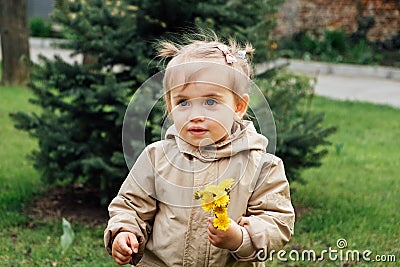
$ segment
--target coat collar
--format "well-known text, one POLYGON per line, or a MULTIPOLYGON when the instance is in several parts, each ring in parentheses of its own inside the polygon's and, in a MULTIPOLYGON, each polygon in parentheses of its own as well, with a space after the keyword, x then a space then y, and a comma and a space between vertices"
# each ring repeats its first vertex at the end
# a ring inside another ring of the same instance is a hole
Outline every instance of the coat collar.
POLYGON ((167 131, 165 137, 167 139, 175 139, 180 152, 195 157, 202 161, 215 161, 221 158, 231 157, 240 152, 252 150, 261 150, 265 152, 268 144, 267 138, 262 135, 257 133, 256 129, 251 121, 243 120, 243 121, 235 123, 232 129, 232 133, 226 140, 212 145, 199 147, 194 146, 188 143, 179 137, 178 132, 173 124, 167 131))

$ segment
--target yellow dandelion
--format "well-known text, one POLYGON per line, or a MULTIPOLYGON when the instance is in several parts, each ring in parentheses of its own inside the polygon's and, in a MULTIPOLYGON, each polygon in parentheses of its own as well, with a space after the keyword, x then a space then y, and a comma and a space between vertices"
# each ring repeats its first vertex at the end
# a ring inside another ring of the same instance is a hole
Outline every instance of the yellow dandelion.
POLYGON ((215 206, 220 207, 225 207, 229 204, 230 200, 229 196, 225 193, 224 195, 220 196, 217 198, 216 197, 214 198, 215 200, 214 199, 215 206))
POLYGON ((213 212, 214 206, 215 205, 211 202, 212 203, 202 203, 201 205, 204 211, 211 212, 213 212))
POLYGON ((208 192, 203 192, 202 195, 202 203, 201 205, 203 209, 204 210, 208 212, 214 211, 213 210, 215 205, 214 201, 214 197, 213 197, 212 193, 208 192))
POLYGON ((221 215, 215 218, 214 217, 213 223, 214 227, 220 230, 225 231, 229 228, 230 224, 230 220, 227 213, 223 214, 221 214, 221 215))
POLYGON ((213 194, 214 199, 218 199, 223 197, 227 195, 227 193, 224 189, 217 186, 212 186, 214 187, 210 187, 208 191, 207 187, 206 190, 207 191, 213 194))
POLYGON ((229 190, 234 183, 234 179, 230 178, 231 179, 226 179, 221 182, 218 186, 219 187, 223 189, 224 190, 229 190))
POLYGON ((227 214, 227 209, 226 205, 225 207, 218 207, 218 206, 214 208, 213 211, 214 213, 217 217, 223 215, 223 214, 227 214))
POLYGON ((213 212, 216 217, 214 220, 213 224, 217 229, 225 231, 229 228, 230 222, 229 215, 228 217, 227 207, 230 202, 229 192, 234 182, 234 179, 227 179, 216 185, 212 185, 206 186, 204 190, 201 190, 194 192, 194 199, 198 200, 201 199, 202 201, 201 205, 203 209, 208 212, 213 212))
POLYGON ((209 192, 213 194, 214 196, 215 197, 219 195, 220 195, 224 194, 224 190, 220 190, 222 189, 218 186, 216 185, 210 185, 206 186, 204 191, 207 192, 209 192))

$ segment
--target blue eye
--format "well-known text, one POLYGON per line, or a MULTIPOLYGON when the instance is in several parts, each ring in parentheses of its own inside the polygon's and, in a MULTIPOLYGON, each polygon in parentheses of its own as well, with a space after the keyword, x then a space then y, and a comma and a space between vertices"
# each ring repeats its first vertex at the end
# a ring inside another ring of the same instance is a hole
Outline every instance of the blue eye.
POLYGON ((210 105, 211 106, 217 104, 217 101, 213 99, 207 99, 205 102, 206 105, 210 105))
POLYGON ((185 106, 189 106, 189 102, 187 100, 183 100, 179 102, 178 105, 184 107, 185 106))

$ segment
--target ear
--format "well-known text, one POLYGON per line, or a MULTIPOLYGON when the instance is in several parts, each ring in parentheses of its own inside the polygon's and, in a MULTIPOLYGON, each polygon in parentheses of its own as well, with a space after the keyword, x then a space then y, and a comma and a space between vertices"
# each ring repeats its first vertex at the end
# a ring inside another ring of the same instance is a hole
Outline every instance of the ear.
POLYGON ((170 93, 167 92, 164 97, 165 107, 166 105, 166 111, 164 115, 165 115, 169 116, 172 121, 173 119, 172 110, 172 106, 170 93))
POLYGON ((247 94, 245 94, 239 97, 238 98, 236 102, 235 119, 240 120, 242 119, 245 114, 246 113, 249 101, 249 95, 247 94))

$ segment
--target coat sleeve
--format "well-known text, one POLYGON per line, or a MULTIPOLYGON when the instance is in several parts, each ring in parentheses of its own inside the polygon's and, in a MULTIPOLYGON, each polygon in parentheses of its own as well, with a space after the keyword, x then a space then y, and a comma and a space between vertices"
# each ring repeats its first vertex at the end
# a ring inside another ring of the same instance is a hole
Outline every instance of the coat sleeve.
POLYGON ((290 240, 294 230, 295 213, 291 202, 290 195, 289 184, 286 177, 282 160, 274 156, 270 162, 262 164, 262 169, 258 177, 255 188, 248 202, 246 216, 239 218, 238 224, 244 227, 250 237, 243 240, 242 246, 247 248, 247 256, 240 252, 232 254, 237 260, 246 261, 250 261, 265 260, 265 256, 272 250, 278 251, 290 240))
POLYGON ((139 244, 139 252, 132 257, 133 264, 137 264, 143 256, 146 243, 151 232, 154 218, 156 212, 157 204, 154 191, 154 183, 153 166, 146 149, 139 157, 122 185, 117 196, 113 199, 108 208, 110 218, 107 227, 104 232, 104 241, 106 250, 111 254, 112 243, 116 235, 121 232, 131 232, 137 236, 139 244))

